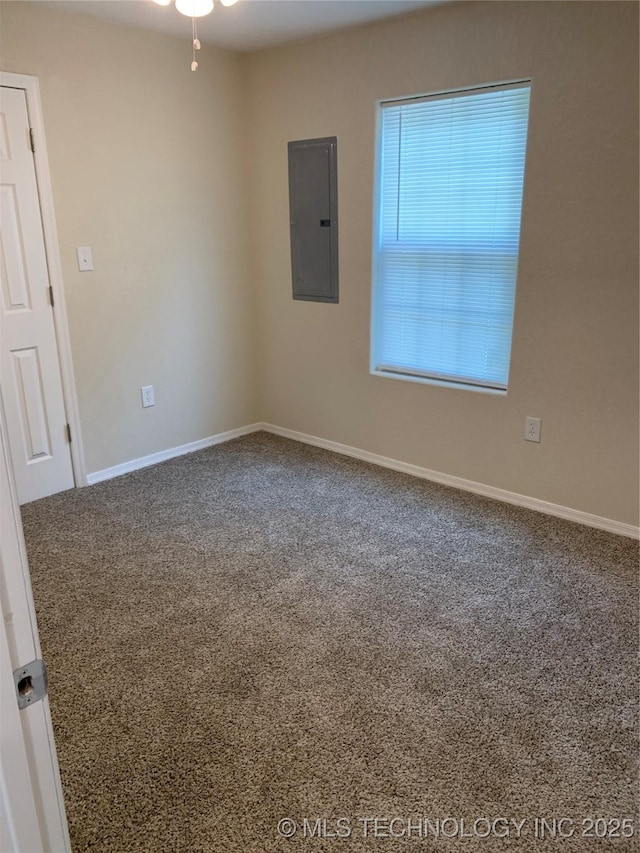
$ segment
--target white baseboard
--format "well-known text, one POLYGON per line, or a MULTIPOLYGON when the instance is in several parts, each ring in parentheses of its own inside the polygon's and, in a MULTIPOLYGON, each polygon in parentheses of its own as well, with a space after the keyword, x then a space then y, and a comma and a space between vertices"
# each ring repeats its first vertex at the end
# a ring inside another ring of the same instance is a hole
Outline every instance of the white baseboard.
POLYGON ((473 493, 595 528, 636 539, 640 539, 640 527, 635 526, 549 502, 443 473, 396 460, 346 445, 270 424, 264 423, 258 426, 265 431, 303 443, 312 445, 441 484, 473 493))
POLYGON ((92 473, 86 474, 87 485, 91 485, 117 477, 127 473, 147 467, 180 456, 187 454, 261 430, 263 426, 260 422, 245 426, 186 444, 122 463, 118 465, 92 473))
POLYGON ((259 431, 264 431, 300 442, 325 449, 434 482, 473 493, 602 530, 640 540, 640 527, 628 524, 549 502, 400 461, 374 453, 271 424, 258 422, 130 461, 87 475, 87 484, 91 485, 183 455, 259 431))

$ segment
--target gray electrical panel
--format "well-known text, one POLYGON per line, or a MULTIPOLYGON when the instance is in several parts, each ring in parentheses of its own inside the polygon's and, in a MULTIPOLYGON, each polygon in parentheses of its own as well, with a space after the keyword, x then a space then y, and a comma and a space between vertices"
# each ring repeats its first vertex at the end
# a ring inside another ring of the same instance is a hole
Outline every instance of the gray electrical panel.
POLYGON ((337 191, 337 137, 288 142, 291 259, 293 298, 299 300, 338 303, 338 220, 337 191))

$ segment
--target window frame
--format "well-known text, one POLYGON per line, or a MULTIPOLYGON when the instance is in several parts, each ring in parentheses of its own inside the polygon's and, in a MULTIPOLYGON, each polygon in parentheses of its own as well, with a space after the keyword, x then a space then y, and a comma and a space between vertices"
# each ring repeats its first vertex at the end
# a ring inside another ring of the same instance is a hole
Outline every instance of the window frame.
POLYGON ((376 356, 376 344, 379 339, 383 312, 379 306, 382 288, 379 271, 381 214, 382 204, 383 138, 382 126, 385 106, 398 105, 443 99, 496 89, 529 88, 530 98, 533 90, 532 80, 529 76, 515 79, 443 90, 406 96, 380 99, 376 101, 374 178, 373 193, 372 267, 369 363, 369 375, 390 379, 397 379, 417 383, 503 396, 507 396, 513 347, 522 226, 526 180, 530 117, 530 103, 527 119, 527 130, 525 139, 523 183, 514 287, 514 305, 512 319, 507 384, 492 383, 486 380, 478 380, 468 377, 464 378, 414 369, 410 371, 390 365, 380 365, 376 356))

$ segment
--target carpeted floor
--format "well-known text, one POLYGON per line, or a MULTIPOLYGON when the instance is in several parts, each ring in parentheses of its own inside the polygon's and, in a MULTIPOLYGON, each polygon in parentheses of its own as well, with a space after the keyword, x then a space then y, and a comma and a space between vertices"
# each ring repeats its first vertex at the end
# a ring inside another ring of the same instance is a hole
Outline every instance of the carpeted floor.
POLYGON ((74 851, 350 851, 571 851, 636 849, 640 829, 635 816, 635 839, 588 840, 582 833, 627 834, 614 820, 633 817, 637 802, 637 543, 433 484, 268 435, 257 434, 85 489, 61 494, 23 507, 23 517, 72 839, 74 851), (559 827, 571 839, 544 841, 538 819, 569 819, 559 827), (296 821, 296 835, 285 840, 276 829, 284 817, 296 821), (518 835, 515 824, 484 822, 501 818, 525 821, 518 835))

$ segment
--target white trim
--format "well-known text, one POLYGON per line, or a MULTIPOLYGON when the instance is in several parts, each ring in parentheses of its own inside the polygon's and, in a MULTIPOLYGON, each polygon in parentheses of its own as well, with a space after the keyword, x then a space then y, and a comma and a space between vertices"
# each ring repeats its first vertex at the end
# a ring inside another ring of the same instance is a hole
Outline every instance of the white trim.
MULTIPOLYGON (((8 643, 9 661, 12 670, 29 661, 41 657, 36 617, 22 524, 6 435, 6 422, 2 397, 0 392, 0 462, 1 526, 3 534, 0 546, 0 601, 2 613, 0 631, 4 631, 8 643)), ((30 780, 36 807, 35 818, 44 843, 35 848, 23 846, 17 849, 43 850, 70 853, 71 849, 48 697, 34 705, 19 712, 30 780)), ((12 787, 19 771, 15 767, 15 772, 4 782, 12 787)))
POLYGON ((531 77, 525 79, 508 82, 488 84, 477 86, 469 86, 458 89, 441 91, 420 95, 416 95, 390 99, 384 99, 378 102, 381 108, 386 108, 409 104, 421 103, 429 101, 454 98, 482 92, 508 90, 530 86, 532 81, 531 77))
POLYGON ((87 484, 91 485, 117 477, 127 473, 151 466, 170 459, 191 453, 218 444, 223 443, 238 437, 262 430, 263 423, 256 423, 231 430, 186 444, 128 461, 106 469, 87 474, 87 484))
POLYGON ((53 290, 54 300, 53 314, 66 415, 71 428, 72 438, 70 449, 76 486, 86 485, 84 454, 69 332, 52 188, 38 78, 33 76, 0 71, 0 85, 25 90, 30 124, 34 131, 35 147, 34 159, 50 284, 53 290))
POLYGON ((458 390, 477 392, 506 397, 508 392, 506 387, 499 388, 476 384, 469 382, 460 382, 434 377, 424 376, 418 373, 404 373, 400 371, 389 368, 376 367, 370 370, 370 375, 388 379, 400 379, 400 380, 443 387, 458 390))
POLYGON ((183 455, 259 431, 263 431, 358 459, 424 479, 567 520, 620 535, 640 540, 640 527, 621 522, 484 484, 425 468, 308 434, 266 423, 257 422, 252 424, 133 460, 87 475, 87 484, 91 485, 183 455))
POLYGON ((310 445, 315 446, 434 482, 526 508, 549 515, 636 539, 640 539, 640 527, 635 526, 549 502, 414 465, 325 439, 270 424, 262 423, 262 429, 267 432, 310 445))

